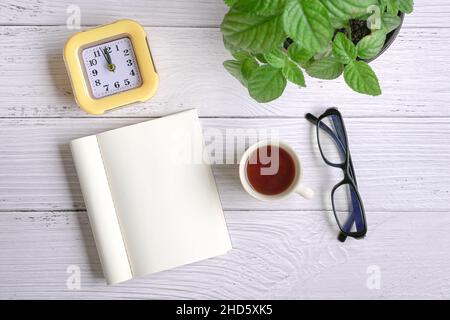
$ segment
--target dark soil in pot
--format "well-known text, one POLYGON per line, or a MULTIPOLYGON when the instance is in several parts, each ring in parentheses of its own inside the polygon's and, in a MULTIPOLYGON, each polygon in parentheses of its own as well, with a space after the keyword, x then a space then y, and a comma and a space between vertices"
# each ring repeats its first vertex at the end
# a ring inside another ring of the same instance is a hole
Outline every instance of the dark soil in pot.
MULTIPOLYGON (((361 20, 353 19, 349 21, 352 33, 351 32, 352 38, 353 39, 351 39, 355 45, 363 38, 371 33, 371 31, 367 26, 367 21, 365 20, 361 20)), ((346 30, 341 30, 344 31, 346 30)))
MULTIPOLYGON (((371 33, 371 30, 367 26, 367 20, 359 20, 353 19, 355 20, 350 20, 350 24, 352 32, 352 40, 355 45, 363 38, 371 33)), ((380 56, 391 46, 401 29, 403 22, 404 18, 404 14, 400 12, 399 16, 401 20, 401 23, 398 28, 388 34, 383 48, 378 55, 373 58, 369 60, 364 61, 370 62, 376 59, 380 56)))

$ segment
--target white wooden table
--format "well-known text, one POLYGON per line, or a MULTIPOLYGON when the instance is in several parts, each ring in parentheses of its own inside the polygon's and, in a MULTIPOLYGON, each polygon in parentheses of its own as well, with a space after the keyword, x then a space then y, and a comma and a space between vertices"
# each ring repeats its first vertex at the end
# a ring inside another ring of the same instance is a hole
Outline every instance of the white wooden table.
POLYGON ((219 26, 226 9, 221 0, 161 0, 97 1, 3 0, 0 4, 0 298, 14 299, 23 298, 197 298, 292 299, 305 298, 450 298, 450 3, 446 0, 416 0, 416 12, 407 18, 399 37, 389 51, 372 64, 380 79, 384 93, 381 97, 371 98, 352 93, 341 80, 329 82, 308 79, 308 88, 300 90, 291 85, 281 100, 262 106, 249 99, 245 90, 223 68, 221 63, 229 57, 222 44, 219 26), (234 248, 228 255, 109 287, 105 284, 68 146, 72 139, 175 112, 197 107, 205 129, 264 128, 275 130, 296 148, 305 163, 305 182, 316 190, 317 196, 310 202, 294 197, 282 202, 264 204, 250 198, 240 187, 236 165, 215 165, 214 170, 234 248), (79 5, 83 28, 123 18, 134 18, 146 26, 162 84, 155 99, 96 117, 87 115, 75 105, 62 59, 62 44, 74 31, 66 28, 68 5, 79 5), (341 243, 336 240, 337 229, 329 211, 329 190, 338 177, 320 159, 312 127, 303 117, 307 111, 320 115, 329 106, 338 106, 345 118, 360 188, 366 207, 369 229, 368 238, 341 243), (71 290, 65 285, 71 265, 81 270, 81 289, 71 290))

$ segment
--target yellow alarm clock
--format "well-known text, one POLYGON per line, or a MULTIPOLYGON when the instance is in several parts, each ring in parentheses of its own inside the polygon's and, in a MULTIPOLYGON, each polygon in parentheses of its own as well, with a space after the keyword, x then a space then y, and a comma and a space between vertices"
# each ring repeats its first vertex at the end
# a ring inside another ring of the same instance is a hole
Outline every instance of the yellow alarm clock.
POLYGON ((151 98, 155 93, 159 84, 159 79, 153 61, 147 39, 146 33, 142 26, 133 20, 120 20, 113 23, 74 34, 66 43, 64 49, 64 58, 76 102, 85 111, 92 114, 103 114, 105 111, 135 102, 142 102, 151 98))

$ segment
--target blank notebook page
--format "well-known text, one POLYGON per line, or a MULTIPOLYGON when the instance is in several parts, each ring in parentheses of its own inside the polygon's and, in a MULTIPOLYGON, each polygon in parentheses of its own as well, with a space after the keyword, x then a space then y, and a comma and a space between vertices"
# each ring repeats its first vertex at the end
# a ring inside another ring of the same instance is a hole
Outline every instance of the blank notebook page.
POLYGON ((219 255, 231 249, 231 245, 220 202, 211 168, 207 163, 208 158, 204 153, 201 127, 195 109, 189 111, 107 132, 97 135, 97 139, 126 250, 133 276, 140 276, 219 255))

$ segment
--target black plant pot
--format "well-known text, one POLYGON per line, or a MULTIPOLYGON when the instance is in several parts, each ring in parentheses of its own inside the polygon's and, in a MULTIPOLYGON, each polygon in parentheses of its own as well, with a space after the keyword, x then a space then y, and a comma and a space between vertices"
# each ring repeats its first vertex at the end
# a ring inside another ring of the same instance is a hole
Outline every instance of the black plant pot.
POLYGON ((399 16, 401 20, 401 22, 397 29, 396 29, 388 34, 384 45, 382 50, 374 57, 372 59, 364 60, 365 61, 369 63, 373 61, 382 55, 392 44, 396 39, 400 31, 403 24, 405 14, 404 13, 400 13, 399 16))

